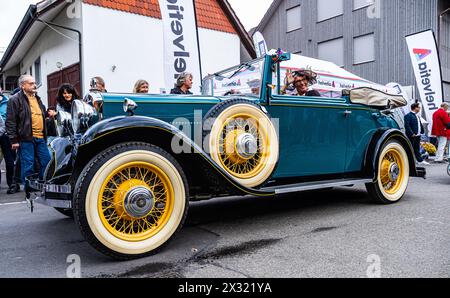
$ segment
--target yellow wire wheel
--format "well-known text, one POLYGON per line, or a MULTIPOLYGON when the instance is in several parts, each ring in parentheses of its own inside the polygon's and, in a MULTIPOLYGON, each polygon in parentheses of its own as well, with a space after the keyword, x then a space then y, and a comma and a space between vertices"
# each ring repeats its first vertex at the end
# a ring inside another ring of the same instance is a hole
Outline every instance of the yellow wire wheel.
POLYGON ((277 133, 274 125, 267 115, 258 107, 249 103, 236 103, 227 107, 216 116, 212 125, 209 137, 209 151, 211 158, 233 177, 241 184, 247 187, 256 187, 261 185, 270 177, 274 170, 279 157, 279 146, 277 133))
POLYGON ((186 191, 184 181, 177 166, 166 156, 152 150, 131 150, 113 155, 98 168, 90 181, 86 191, 85 208, 86 220, 92 233, 98 241, 113 253, 130 256, 145 254, 160 247, 169 240, 182 224, 186 214, 187 206, 186 191))
POLYGON ((107 230, 118 238, 128 241, 141 241, 150 238, 162 230, 167 223, 173 209, 174 199, 174 191, 172 183, 165 173, 158 166, 144 162, 130 162, 113 171, 104 182, 98 196, 98 212, 103 224, 107 230))
POLYGON ((383 149, 378 160, 378 168, 377 181, 376 185, 382 198, 388 202, 391 203, 399 201, 405 193, 408 185, 410 169, 409 166, 408 156, 402 145, 396 141, 393 141, 388 143, 383 149))

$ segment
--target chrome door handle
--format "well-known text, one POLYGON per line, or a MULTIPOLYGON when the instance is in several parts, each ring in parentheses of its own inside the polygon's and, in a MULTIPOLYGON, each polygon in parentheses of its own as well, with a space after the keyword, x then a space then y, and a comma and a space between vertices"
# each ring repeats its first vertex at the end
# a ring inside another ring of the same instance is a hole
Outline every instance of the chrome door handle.
POLYGON ((344 117, 349 117, 352 113, 352 111, 346 110, 347 111, 343 112, 344 117))

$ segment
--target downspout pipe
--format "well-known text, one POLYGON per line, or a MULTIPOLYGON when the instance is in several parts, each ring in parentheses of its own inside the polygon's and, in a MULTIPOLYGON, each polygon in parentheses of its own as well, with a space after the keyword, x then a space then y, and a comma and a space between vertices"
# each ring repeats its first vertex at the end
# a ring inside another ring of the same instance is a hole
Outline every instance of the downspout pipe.
MULTIPOLYGON (((439 39, 438 47, 438 51, 441 50, 441 44, 444 42, 441 39, 441 32, 443 24, 443 19, 444 15, 448 14, 450 12, 450 8, 448 8, 443 11, 443 12, 440 13, 438 23, 438 41, 439 39)), ((445 81, 444 77, 443 79, 443 83, 445 81)), ((444 89, 443 90, 444 92, 444 89)), ((445 95, 444 96, 445 98, 445 95)))
POLYGON ((443 20, 442 20, 445 14, 449 13, 450 12, 450 8, 447 8, 447 9, 440 13, 438 23, 438 34, 439 44, 441 41, 441 31, 443 20))
POLYGON ((80 96, 83 96, 83 72, 82 53, 82 33, 78 30, 68 27, 57 24, 50 22, 45 21, 38 18, 36 18, 36 21, 40 22, 48 26, 51 26, 63 29, 77 33, 79 42, 78 43, 79 52, 80 68, 79 66, 80 74, 80 96))

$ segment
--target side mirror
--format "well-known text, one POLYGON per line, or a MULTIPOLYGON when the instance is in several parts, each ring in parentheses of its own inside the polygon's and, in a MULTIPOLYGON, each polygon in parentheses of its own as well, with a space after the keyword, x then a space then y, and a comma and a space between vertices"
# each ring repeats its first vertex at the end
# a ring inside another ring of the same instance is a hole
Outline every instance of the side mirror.
POLYGON ((133 116, 134 115, 134 111, 138 108, 138 105, 132 100, 128 98, 125 98, 123 104, 123 108, 124 112, 128 114, 129 116, 133 116))
POLYGON ((90 92, 84 97, 83 101, 89 104, 94 107, 97 112, 100 121, 101 119, 102 121, 102 116, 104 99, 103 99, 102 95, 98 92, 90 92))

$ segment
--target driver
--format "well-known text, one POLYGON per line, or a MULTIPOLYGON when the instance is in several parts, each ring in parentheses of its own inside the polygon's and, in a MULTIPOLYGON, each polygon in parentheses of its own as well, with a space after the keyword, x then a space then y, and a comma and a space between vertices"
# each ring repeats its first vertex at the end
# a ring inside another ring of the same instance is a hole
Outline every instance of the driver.
POLYGON ((317 73, 310 70, 305 69, 301 69, 297 71, 292 72, 289 68, 286 73, 285 83, 281 90, 281 95, 302 96, 308 96, 319 97, 321 96, 319 92, 315 90, 309 90, 309 87, 317 83, 317 73))

